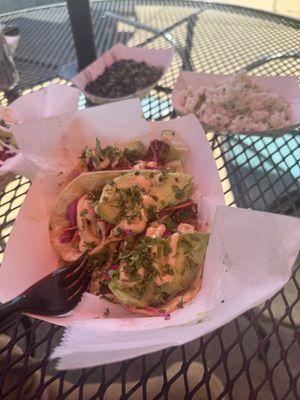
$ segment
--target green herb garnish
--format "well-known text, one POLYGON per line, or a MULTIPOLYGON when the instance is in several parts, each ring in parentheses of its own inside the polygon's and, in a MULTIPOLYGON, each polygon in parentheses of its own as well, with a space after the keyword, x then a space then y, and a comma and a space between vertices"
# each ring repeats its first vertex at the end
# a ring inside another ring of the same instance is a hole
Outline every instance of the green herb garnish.
POLYGON ((87 214, 88 214, 88 210, 87 209, 83 209, 80 213, 80 216, 83 217, 87 214))
POLYGON ((175 198, 179 200, 183 200, 185 197, 185 192, 183 187, 183 189, 176 185, 172 185, 171 187, 175 195, 175 198))
POLYGON ((109 317, 110 313, 110 312, 109 308, 106 307, 104 312, 103 313, 103 317, 105 318, 109 317))
POLYGON ((90 242, 88 242, 84 241, 85 246, 90 250, 91 250, 97 247, 96 243, 94 241, 90 242))
POLYGON ((180 309, 184 308, 184 305, 183 298, 181 298, 177 305, 178 308, 180 309))
POLYGON ((156 213, 157 209, 155 205, 152 205, 148 207, 147 212, 147 216, 149 221, 151 221, 155 219, 156 217, 156 213))
POLYGON ((124 159, 125 157, 132 165, 135 164, 139 157, 139 151, 137 149, 133 149, 131 150, 127 148, 125 148, 123 152, 124 159))

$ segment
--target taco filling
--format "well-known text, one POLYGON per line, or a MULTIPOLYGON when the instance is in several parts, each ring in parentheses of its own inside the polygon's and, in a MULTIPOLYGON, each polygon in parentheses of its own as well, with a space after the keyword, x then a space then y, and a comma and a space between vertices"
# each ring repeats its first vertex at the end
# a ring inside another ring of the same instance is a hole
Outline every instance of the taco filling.
POLYGON ((166 130, 161 133, 160 138, 151 141, 147 148, 140 140, 131 141, 122 147, 112 146, 113 145, 102 146, 98 138, 94 148, 84 148, 80 156, 80 160, 74 169, 70 172, 66 178, 66 184, 82 173, 87 172, 141 169, 158 170, 166 169, 177 172, 183 171, 183 167, 187 154, 187 148, 176 135, 174 131, 166 130))
MULTIPOLYGON (((203 265, 209 235, 200 231, 198 221, 198 206, 192 199, 193 189, 193 180, 191 175, 180 171, 174 171, 165 167, 167 160, 171 157, 178 162, 180 150, 170 146, 161 146, 158 141, 152 141, 143 156, 143 161, 139 160, 135 165, 131 164, 131 169, 84 172, 67 185, 56 200, 50 222, 50 236, 53 244, 63 260, 72 261, 87 252, 92 274, 90 292, 96 295, 106 296, 117 301, 131 311, 149 315, 159 315, 168 313, 192 299, 200 291, 203 265), (160 165, 161 169, 146 169, 147 158, 160 165), (143 163, 143 169, 139 169, 139 163, 143 163), (172 148, 173 156, 169 155, 172 148)), ((103 150, 101 157, 93 158, 96 153, 89 153, 89 160, 99 167, 100 163, 106 162, 101 166, 123 165, 125 149, 120 152, 112 148, 105 148, 101 150, 97 141, 98 153, 103 150)))
POLYGON ((6 160, 15 156, 18 152, 17 145, 14 139, 12 134, 11 125, 10 125, 2 119, 0 121, 0 167, 3 165, 6 160))

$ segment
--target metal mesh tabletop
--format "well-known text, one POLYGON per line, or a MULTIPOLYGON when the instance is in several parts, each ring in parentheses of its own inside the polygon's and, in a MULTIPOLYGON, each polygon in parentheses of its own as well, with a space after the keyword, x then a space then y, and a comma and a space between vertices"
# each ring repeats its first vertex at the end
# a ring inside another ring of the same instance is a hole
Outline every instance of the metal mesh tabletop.
MULTIPOLYGON (((8 325, 5 332, 12 338, 1 350, 0 399, 21 399, 29 378, 37 371, 35 385, 29 390, 28 399, 39 399, 48 387, 55 386, 54 392, 57 399, 71 398, 86 399, 144 398, 149 399, 201 398, 236 399, 300 399, 300 269, 297 265, 287 286, 263 305, 241 316, 213 333, 186 345, 121 363, 73 372, 57 372, 49 358, 51 350, 61 337, 62 329, 43 322, 19 317, 8 325), (7 384, 7 377, 13 368, 18 370, 18 379, 7 384), (216 389, 215 374, 224 384, 216 389), (93 393, 87 391, 87 383, 94 382, 93 393), (11 353, 18 345, 22 350, 18 355, 11 353), (178 398, 178 385, 184 394, 178 398), (167 368, 176 361, 175 367, 167 368)), ((147 44, 152 47, 168 47, 170 38, 176 46, 177 51, 168 73, 142 102, 145 118, 154 120, 174 117, 170 92, 182 67, 200 71, 225 74, 235 72, 265 55, 298 51, 300 42, 300 21, 244 8, 208 3, 176 1, 128 1, 90 1, 97 50, 100 54, 117 42, 133 45, 147 44), (117 13, 158 29, 156 33, 118 21, 105 12, 117 13)), ((300 132, 294 132, 275 139, 252 136, 219 136, 209 133, 208 137, 218 168, 227 204, 290 215, 300 216, 300 132)), ((54 81, 68 83, 58 78, 58 72, 63 65, 75 59, 75 54, 66 6, 60 5, 38 8, 1 16, 1 23, 18 26, 22 34, 16 56, 16 62, 21 78, 15 91, 1 97, 3 105, 17 96, 40 88, 54 81)), ((30 184, 24 177, 15 177, 6 187, 0 197, 0 243, 1 259, 13 224, 30 184)), ((293 57, 268 61, 254 69, 252 73, 270 75, 296 75, 300 80, 300 59, 293 57)))

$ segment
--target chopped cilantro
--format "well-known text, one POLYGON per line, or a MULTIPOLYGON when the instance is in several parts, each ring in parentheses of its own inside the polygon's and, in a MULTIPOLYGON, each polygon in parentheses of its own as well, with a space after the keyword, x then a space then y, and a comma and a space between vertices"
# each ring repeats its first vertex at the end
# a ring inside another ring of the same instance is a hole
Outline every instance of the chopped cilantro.
POLYGON ((106 146, 102 151, 102 155, 103 159, 106 157, 111 161, 113 161, 120 156, 121 152, 120 149, 117 148, 109 145, 110 146, 106 146))
POLYGON ((105 318, 109 317, 110 313, 110 312, 109 308, 106 307, 104 312, 103 313, 103 317, 105 318))
POLYGON ((91 242, 84 242, 85 246, 90 250, 91 250, 97 247, 96 243, 93 241, 91 242))
POLYGON ((87 214, 88 214, 88 210, 87 209, 83 209, 80 213, 80 216, 83 217, 87 214))
POLYGON ((133 149, 131 150, 127 148, 125 148, 123 152, 123 156, 132 164, 135 164, 138 159, 140 154, 138 150, 137 149, 133 149))
POLYGON ((182 296, 179 302, 178 301, 177 307, 180 309, 184 308, 184 304, 182 296))
POLYGON ((167 180, 168 176, 168 172, 167 170, 163 170, 158 179, 159 179, 159 182, 163 182, 163 181, 167 180))
POLYGON ((155 205, 152 205, 148 207, 147 212, 147 216, 149 221, 154 220, 156 217, 156 211, 157 209, 155 205))
POLYGON ((88 149, 87 145, 83 150, 80 157, 79 158, 83 160, 87 158, 88 149))
POLYGON ((131 212, 130 217, 127 219, 130 221, 140 216, 140 210, 136 208, 142 205, 142 196, 141 198, 142 190, 140 186, 136 185, 128 188, 117 188, 118 198, 119 207, 120 211, 117 219, 120 220, 125 217, 131 212))
POLYGON ((166 292, 160 291, 162 292, 157 293, 157 294, 153 300, 153 305, 155 306, 159 306, 163 304, 168 300, 169 296, 166 292))
POLYGON ((100 156, 101 154, 101 148, 100 141, 97 137, 96 139, 95 152, 95 154, 100 156))
POLYGON ((175 195, 175 198, 179 200, 183 200, 185 198, 185 194, 184 189, 183 189, 176 185, 172 185, 171 187, 175 195))
POLYGON ((166 241, 165 240, 163 247, 163 252, 165 256, 171 253, 171 251, 172 251, 170 246, 168 242, 166 241))
POLYGON ((162 271, 164 274, 173 275, 174 275, 174 271, 171 266, 172 265, 166 264, 162 266, 162 271))
POLYGON ((166 219, 161 222, 164 223, 168 231, 169 230, 171 232, 175 232, 177 227, 177 226, 170 217, 166 219))
POLYGON ((191 241, 187 240, 183 235, 180 239, 180 244, 186 251, 190 251, 191 250, 193 246, 190 242, 191 241))
POLYGON ((138 210, 134 210, 129 216, 126 216, 127 221, 129 224, 133 222, 137 219, 139 218, 140 220, 142 219, 141 214, 142 213, 138 210))
POLYGON ((90 255, 88 257, 89 265, 93 267, 94 268, 100 268, 104 266, 108 261, 109 260, 110 252, 108 247, 107 247, 103 249, 103 250, 96 254, 90 255))
POLYGON ((187 269, 193 269, 198 267, 198 264, 194 261, 192 256, 188 255, 187 256, 184 263, 184 268, 187 269))
POLYGON ((101 146, 100 141, 97 137, 96 139, 96 143, 94 149, 90 149, 86 146, 82 152, 82 153, 80 158, 85 161, 89 170, 97 169, 102 169, 99 164, 102 161, 107 158, 112 162, 113 161, 117 159, 121 156, 121 150, 116 147, 112 146, 109 145, 103 148, 101 146))
POLYGON ((94 193, 90 192, 89 191, 87 195, 88 199, 88 200, 93 201, 95 201, 95 197, 94 193))
POLYGON ((153 246, 157 244, 158 245, 161 243, 162 239, 146 237, 137 241, 133 239, 129 243, 127 240, 127 245, 125 249, 119 254, 119 259, 118 263, 122 263, 124 270, 129 278, 136 278, 138 270, 141 266, 145 269, 144 280, 146 281, 158 273, 156 269, 152 267, 158 253, 153 254, 153 246))

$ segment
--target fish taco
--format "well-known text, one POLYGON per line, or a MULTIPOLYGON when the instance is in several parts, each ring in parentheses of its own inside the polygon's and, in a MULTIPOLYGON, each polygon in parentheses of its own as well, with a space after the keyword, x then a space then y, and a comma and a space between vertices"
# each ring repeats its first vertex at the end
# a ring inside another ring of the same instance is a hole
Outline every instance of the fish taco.
POLYGON ((55 202, 50 220, 50 240, 62 259, 71 262, 87 251, 92 274, 90 290, 93 294, 110 297, 119 302, 130 311, 147 315, 165 315, 194 298, 200 289, 203 265, 209 234, 199 231, 197 204, 191 198, 194 190, 192 175, 182 172, 173 172, 169 170, 155 170, 139 169, 137 170, 105 171, 84 173, 71 181, 63 190, 55 202))
POLYGON ((151 140, 147 146, 140 140, 135 140, 122 145, 111 145, 103 146, 98 138, 93 148, 85 147, 82 151, 77 164, 65 177, 65 186, 82 173, 89 172, 124 170, 132 170, 147 169, 152 170, 157 169, 161 170, 166 169, 176 172, 183 171, 183 167, 188 151, 186 146, 172 130, 164 130, 158 139, 151 140))

